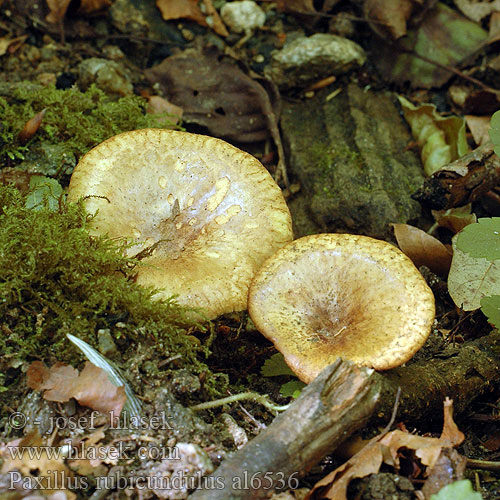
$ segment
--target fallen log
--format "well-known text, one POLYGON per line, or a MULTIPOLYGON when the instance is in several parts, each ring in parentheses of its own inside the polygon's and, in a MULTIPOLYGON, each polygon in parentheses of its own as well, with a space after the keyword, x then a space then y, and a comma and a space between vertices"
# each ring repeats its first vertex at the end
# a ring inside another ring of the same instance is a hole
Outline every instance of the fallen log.
POLYGON ((455 414, 463 412, 473 400, 500 382, 500 332, 494 331, 488 335, 465 343, 451 356, 445 359, 425 360, 378 374, 367 368, 358 368, 349 362, 339 360, 323 370, 319 376, 304 389, 300 397, 265 430, 221 465, 211 477, 203 478, 202 485, 206 486, 195 491, 189 498, 193 500, 252 500, 266 498, 276 489, 292 489, 298 485, 298 480, 325 455, 332 452, 353 433, 368 424, 375 425, 386 424, 390 419, 399 386, 401 392, 397 421, 414 424, 419 420, 442 422, 442 405, 446 395, 454 400, 455 414))
POLYGON ((500 183, 500 159, 493 151, 492 143, 487 143, 444 167, 425 180, 423 186, 411 197, 429 209, 442 210, 465 205, 479 199, 500 183))
POLYGON ((350 362, 339 360, 323 370, 317 378, 303 390, 301 394, 288 410, 276 417, 273 423, 234 455, 223 462, 213 475, 201 481, 203 486, 188 498, 195 500, 218 500, 259 499, 269 497, 275 489, 279 490, 296 488, 301 477, 326 454, 331 451, 354 432, 364 426, 373 413, 378 403, 380 387, 380 379, 372 369, 357 367, 350 362))

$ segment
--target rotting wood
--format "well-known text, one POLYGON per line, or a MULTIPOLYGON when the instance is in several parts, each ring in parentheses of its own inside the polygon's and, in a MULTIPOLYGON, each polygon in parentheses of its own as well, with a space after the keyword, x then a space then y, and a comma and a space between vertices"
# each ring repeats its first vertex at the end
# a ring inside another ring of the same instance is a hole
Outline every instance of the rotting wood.
POLYGON ((372 369, 356 367, 352 362, 338 360, 324 369, 316 379, 304 389, 301 395, 288 410, 277 417, 272 424, 233 456, 222 463, 212 476, 201 481, 208 488, 195 491, 189 498, 193 500, 218 500, 253 499, 267 498, 275 489, 288 489, 297 485, 297 479, 302 476, 326 454, 334 449, 351 434, 365 425, 377 406, 380 392, 380 380, 372 369))
POLYGON ((462 206, 479 199, 500 183, 500 158, 493 151, 493 144, 487 143, 439 170, 426 180, 423 185, 412 197, 424 206, 436 210, 442 210, 462 206))
POLYGON ((195 500, 251 500, 265 498, 278 486, 294 486, 292 479, 302 476, 325 455, 331 452, 353 433, 369 423, 375 425, 387 423, 390 419, 398 387, 402 388, 396 421, 414 423, 419 420, 442 422, 442 405, 446 395, 454 400, 455 414, 463 413, 473 400, 500 382, 500 332, 494 331, 488 335, 462 344, 456 355, 443 359, 424 360, 386 372, 376 373, 366 368, 357 368, 350 362, 338 360, 323 370, 319 376, 303 390, 302 395, 264 431, 222 464, 210 478, 204 478, 203 484, 216 486, 212 489, 199 489, 188 498, 195 500), (261 484, 261 488, 252 488, 250 482, 253 477, 255 485, 261 484), (217 485, 225 488, 218 490, 217 485))
POLYGON ((397 389, 401 386, 401 395, 397 421, 412 423, 433 420, 440 424, 442 417, 442 402, 447 396, 454 401, 454 413, 457 415, 464 412, 474 399, 492 388, 500 382, 500 332, 494 331, 488 335, 462 344, 454 356, 443 359, 424 360, 383 373, 378 373, 382 386, 382 395, 377 413, 372 421, 378 420, 383 424, 390 418, 392 406, 397 389))

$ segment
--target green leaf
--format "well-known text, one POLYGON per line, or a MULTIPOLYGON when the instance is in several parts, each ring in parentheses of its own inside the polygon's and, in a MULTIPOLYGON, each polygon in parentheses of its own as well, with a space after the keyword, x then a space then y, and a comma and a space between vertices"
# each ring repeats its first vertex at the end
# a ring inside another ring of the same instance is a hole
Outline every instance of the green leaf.
POLYGON ((286 363, 282 354, 280 353, 276 353, 266 360, 264 364, 261 369, 261 374, 266 377, 269 377, 285 375, 289 375, 296 376, 291 370, 286 363))
POLYGON ((431 495, 430 500, 482 500, 483 496, 479 493, 474 491, 471 484, 470 480, 461 480, 447 485, 440 490, 438 494, 431 495))
MULTIPOLYGON (((491 296, 500 293, 500 260, 490 261, 484 258, 474 257, 459 248, 457 242, 461 232, 452 239, 453 249, 453 256, 448 278, 448 290, 453 300, 458 307, 462 307, 466 311, 471 311, 477 309, 481 306, 481 300, 485 297, 491 296)), ((463 231, 471 226, 478 226, 478 224, 470 224, 463 231)))
POLYGON ((493 115, 490 122, 490 128, 489 132, 490 138, 493 143, 495 147, 494 150, 497 155, 500 156, 500 111, 496 111, 493 115))
POLYGON ((42 176, 32 176, 30 180, 30 191, 26 199, 25 206, 29 209, 39 210, 46 207, 51 211, 57 211, 59 207, 59 200, 63 192, 61 185, 55 179, 42 176))
POLYGON ((280 389, 280 394, 284 397, 291 397, 296 398, 301 394, 302 389, 307 385, 299 380, 292 380, 282 385, 280 389))
POLYGON ((498 329, 500 329, 500 295, 495 295, 491 296, 482 298, 480 303, 482 312, 484 313, 487 318, 489 323, 496 327, 498 329))
POLYGON ((459 233, 457 241, 457 247, 464 252, 466 252, 473 257, 486 259, 492 261, 500 259, 500 217, 494 217, 492 218, 484 218, 478 219, 478 224, 469 224, 459 233))

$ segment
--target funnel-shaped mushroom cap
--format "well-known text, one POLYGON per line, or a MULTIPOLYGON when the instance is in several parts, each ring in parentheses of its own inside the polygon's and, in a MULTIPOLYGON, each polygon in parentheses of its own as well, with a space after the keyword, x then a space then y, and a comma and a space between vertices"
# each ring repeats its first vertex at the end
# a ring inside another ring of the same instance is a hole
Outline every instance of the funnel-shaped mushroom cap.
POLYGON ((97 213, 90 226, 92 233, 127 238, 133 245, 128 251, 129 255, 135 255, 149 248, 149 252, 138 272, 138 283, 159 289, 158 298, 178 295, 178 301, 186 306, 203 308, 209 318, 228 312, 245 309, 250 281, 265 259, 292 239, 290 214, 280 190, 268 172, 255 158, 219 139, 175 131, 156 129, 143 129, 117 135, 100 144, 85 155, 75 169, 69 187, 69 200, 75 201, 84 196, 88 212, 97 213))
POLYGON ((404 254, 389 243, 362 236, 343 234, 321 234, 301 238, 287 245, 270 257, 256 275, 249 290, 249 313, 258 330, 274 343, 290 367, 302 381, 309 382, 325 367, 340 357, 381 370, 392 368, 406 362, 423 345, 429 335, 435 312, 433 294, 418 270, 404 254))

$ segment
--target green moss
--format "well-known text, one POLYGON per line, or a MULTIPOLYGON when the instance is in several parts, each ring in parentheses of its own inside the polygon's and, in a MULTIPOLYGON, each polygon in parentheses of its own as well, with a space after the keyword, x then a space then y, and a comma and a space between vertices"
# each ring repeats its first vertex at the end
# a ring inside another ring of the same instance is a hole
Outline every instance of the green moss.
MULTIPOLYGON (((161 360, 172 356, 178 358, 178 366, 185 366, 195 373, 204 373, 213 389, 216 383, 205 365, 198 358, 208 354, 208 349, 193 342, 193 338, 185 334, 188 328, 200 330, 200 326, 193 318, 194 314, 171 299, 162 302, 150 300, 153 291, 138 286, 133 282, 134 269, 139 263, 123 256, 123 243, 100 237, 91 237, 85 228, 91 217, 85 211, 81 204, 69 204, 60 199, 58 208, 51 210, 48 203, 33 209, 26 209, 26 199, 14 188, 0 186, 0 332, 1 372, 5 373, 13 360, 41 359, 50 364, 56 361, 74 362, 82 358, 65 337, 69 332, 96 347, 96 333, 99 328, 110 328, 121 353, 118 361, 124 363, 124 353, 132 357, 138 348, 150 346, 161 360), (119 320, 120 327, 114 327, 119 320)), ((14 386, 15 380, 10 379, 10 387, 14 386)))
POLYGON ((75 88, 60 91, 54 87, 41 87, 20 83, 8 92, 8 96, 0 97, 0 115, 2 119, 0 125, 0 161, 4 163, 8 159, 13 162, 23 159, 28 146, 40 144, 65 144, 65 154, 80 156, 97 144, 112 136, 124 131, 152 127, 167 127, 172 125, 172 121, 167 115, 149 115, 145 113, 147 101, 139 96, 128 96, 115 100, 93 85, 84 93, 75 88), (25 123, 43 109, 46 109, 42 125, 28 145, 21 145, 17 138, 25 123))

